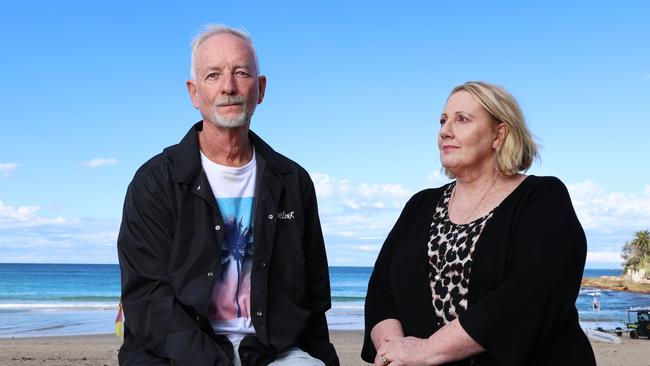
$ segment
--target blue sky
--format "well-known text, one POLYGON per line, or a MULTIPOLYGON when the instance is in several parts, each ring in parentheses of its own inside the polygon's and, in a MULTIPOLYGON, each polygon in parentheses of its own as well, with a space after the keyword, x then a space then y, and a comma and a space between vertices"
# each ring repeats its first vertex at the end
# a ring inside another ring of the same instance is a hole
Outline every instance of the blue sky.
POLYGON ((439 116, 450 88, 467 80, 486 80, 505 87, 517 97, 541 146, 541 160, 528 173, 557 176, 567 184, 589 241, 588 268, 618 267, 620 246, 638 230, 650 229, 650 118, 650 58, 648 18, 650 7, 643 2, 462 2, 336 2, 278 2, 198 1, 186 4, 146 1, 81 2, 7 1, 0 3, 0 141, 0 262, 117 263, 115 246, 125 188, 139 165, 169 145, 177 142, 200 116, 191 106, 184 84, 189 74, 189 40, 207 22, 246 28, 252 35, 268 85, 266 98, 253 117, 252 128, 277 150, 301 163, 311 174, 316 184, 330 265, 372 265, 380 246, 406 200, 418 190, 444 183, 435 140, 439 116))

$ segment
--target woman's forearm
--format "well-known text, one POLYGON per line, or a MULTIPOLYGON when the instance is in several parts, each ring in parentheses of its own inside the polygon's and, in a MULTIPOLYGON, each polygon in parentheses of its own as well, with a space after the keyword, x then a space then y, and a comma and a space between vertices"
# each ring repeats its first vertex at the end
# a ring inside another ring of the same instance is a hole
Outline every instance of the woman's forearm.
POLYGON ((385 319, 374 326, 371 331, 370 335, 373 343, 378 350, 386 340, 391 338, 404 337, 403 329, 400 321, 396 319, 385 319))
POLYGON ((484 352, 486 350, 472 338, 462 327, 457 319, 444 326, 428 338, 427 342, 430 346, 430 360, 436 364, 446 363, 452 361, 464 359, 476 354, 484 352))
POLYGON ((457 319, 442 328, 428 338, 424 339, 413 337, 404 337, 401 325, 398 321, 392 319, 383 324, 379 323, 370 333, 377 350, 377 357, 374 365, 384 365, 389 364, 397 366, 422 366, 439 365, 458 360, 464 359, 484 351, 483 347, 474 341, 461 326, 457 319))

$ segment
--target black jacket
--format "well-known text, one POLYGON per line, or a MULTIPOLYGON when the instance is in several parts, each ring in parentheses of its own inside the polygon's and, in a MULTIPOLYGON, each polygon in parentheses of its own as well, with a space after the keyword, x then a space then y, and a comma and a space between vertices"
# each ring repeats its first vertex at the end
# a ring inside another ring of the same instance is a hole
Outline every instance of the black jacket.
MULTIPOLYGON (((579 290, 586 254, 586 239, 582 228, 576 216, 567 189, 557 178, 529 176, 496 208, 475 245, 468 296, 468 309, 458 316, 461 327, 487 351, 455 365, 595 365, 594 353, 579 324, 575 303, 579 290)), ((427 338, 438 330, 429 283, 427 246, 429 231, 435 208, 446 187, 421 191, 409 201, 381 249, 368 288, 365 310, 365 336, 362 358, 371 362, 377 353, 370 338, 370 331, 380 321, 391 318, 400 320, 406 335, 427 338)))
MULTIPOLYGON (((125 315, 125 338, 119 354, 119 364, 230 365, 233 349, 226 337, 214 335, 207 317, 214 283, 219 272, 224 224, 201 163, 197 133, 203 128, 200 122, 193 126, 180 143, 167 148, 140 167, 128 188, 117 246, 121 269, 122 297, 125 315)), ((331 307, 328 267, 318 214, 315 190, 307 172, 299 165, 274 151, 251 131, 249 136, 255 147, 258 170, 254 208, 254 226, 255 248, 251 278, 251 310, 256 336, 247 336, 239 347, 244 365, 265 365, 277 354, 295 345, 329 365, 338 365, 338 358, 329 338, 325 312, 331 307)))

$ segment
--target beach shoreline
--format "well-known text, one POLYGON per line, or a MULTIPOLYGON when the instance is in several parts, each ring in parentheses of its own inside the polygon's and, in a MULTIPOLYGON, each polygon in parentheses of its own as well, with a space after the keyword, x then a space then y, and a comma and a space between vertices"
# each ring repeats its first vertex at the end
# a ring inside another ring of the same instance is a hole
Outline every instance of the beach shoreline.
MULTIPOLYGON (((0 364, 25 366, 46 364, 54 366, 75 365, 117 365, 117 353, 122 341, 113 334, 99 334, 93 335, 41 337, 0 338, 0 364)), ((621 344, 592 342, 598 365, 603 366, 626 365, 640 365, 639 361, 650 358, 650 341, 646 339, 632 339, 623 335, 621 344)), ((366 365, 359 357, 363 339, 363 330, 335 330, 330 332, 332 341, 336 348, 343 366, 366 365)))

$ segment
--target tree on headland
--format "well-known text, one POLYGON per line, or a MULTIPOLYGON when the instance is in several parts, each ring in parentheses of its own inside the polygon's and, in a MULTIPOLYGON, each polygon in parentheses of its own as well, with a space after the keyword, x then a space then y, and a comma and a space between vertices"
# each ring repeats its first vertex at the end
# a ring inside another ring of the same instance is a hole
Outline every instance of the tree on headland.
POLYGON ((630 244, 640 253, 647 257, 650 253, 650 230, 642 230, 644 231, 639 231, 635 233, 635 237, 630 244))
POLYGON ((625 273, 629 270, 637 270, 650 265, 650 230, 643 230, 635 233, 633 240, 624 244, 622 250, 621 256, 624 261, 623 263, 625 273))

